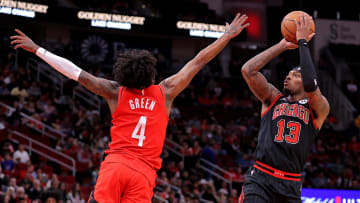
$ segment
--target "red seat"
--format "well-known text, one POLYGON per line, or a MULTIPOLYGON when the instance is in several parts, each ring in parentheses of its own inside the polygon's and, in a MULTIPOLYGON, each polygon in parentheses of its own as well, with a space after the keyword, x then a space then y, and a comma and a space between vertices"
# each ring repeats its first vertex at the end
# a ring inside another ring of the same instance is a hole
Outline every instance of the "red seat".
POLYGON ((84 199, 87 200, 88 200, 90 194, 93 188, 91 187, 93 186, 81 186, 81 192, 83 196, 84 199))
POLYGON ((72 185, 75 184, 75 176, 68 175, 64 177, 63 181, 67 183, 68 184, 72 185))
POLYGON ((16 170, 27 170, 27 164, 21 163, 17 163, 16 166, 16 170))
POLYGON ((47 165, 45 165, 42 169, 42 171, 48 175, 50 177, 53 173, 53 168, 47 165))

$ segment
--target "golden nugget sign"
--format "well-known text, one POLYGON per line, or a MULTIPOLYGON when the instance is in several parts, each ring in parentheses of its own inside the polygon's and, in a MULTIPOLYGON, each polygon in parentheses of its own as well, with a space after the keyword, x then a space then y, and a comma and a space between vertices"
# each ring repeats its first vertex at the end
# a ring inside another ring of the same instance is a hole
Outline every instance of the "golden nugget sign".
POLYGON ((145 17, 132 16, 113 14, 105 13, 91 12, 83 11, 79 11, 78 14, 78 19, 97 20, 112 21, 126 23, 143 25, 145 20, 145 17))
POLYGON ((0 6, 2 7, 6 7, 22 9, 26 10, 33 11, 41 13, 47 13, 48 6, 46 5, 30 3, 18 1, 6 0, 0 0, 0 6))
POLYGON ((48 6, 46 5, 31 3, 23 2, 19 1, 5 0, 0 0, 0 13, 8 14, 13 15, 17 15, 21 16, 34 18, 35 16, 35 12, 42 13, 47 13, 48 6))
POLYGON ((225 25, 221 25, 213 24, 202 23, 186 21, 178 21, 177 24, 177 28, 180 29, 190 30, 190 36, 204 37, 215 38, 219 38, 225 31, 225 25))
POLYGON ((177 28, 181 29, 196 30, 212 31, 217 32, 225 32, 225 25, 210 24, 194 22, 182 21, 178 21, 177 24, 177 28))
POLYGON ((79 19, 91 20, 91 26, 96 27, 102 27, 120 29, 130 30, 132 24, 143 25, 146 17, 131 16, 115 14, 104 13, 94 12, 83 11, 79 11, 77 15, 79 19))

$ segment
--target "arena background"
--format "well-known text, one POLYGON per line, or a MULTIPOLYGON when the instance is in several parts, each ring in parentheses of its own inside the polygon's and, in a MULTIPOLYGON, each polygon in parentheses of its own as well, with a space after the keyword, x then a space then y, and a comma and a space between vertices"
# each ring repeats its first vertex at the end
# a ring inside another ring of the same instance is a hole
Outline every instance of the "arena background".
MULTIPOLYGON (((76 1, 70 0, 20 1, 0 0, 0 104, 1 108, 0 121, 1 150, 0 191, 1 202, 12 193, 11 188, 17 189, 13 196, 19 201, 41 199, 54 194, 60 202, 75 202, 76 197, 86 202, 90 192, 93 188, 103 155, 109 141, 110 113, 105 102, 77 84, 54 71, 35 56, 24 51, 11 49, 9 37, 15 34, 14 29, 19 28, 40 45, 56 54, 71 60, 85 70, 99 76, 111 79, 112 65, 117 54, 127 48, 149 49, 157 58, 158 81, 176 72, 200 50, 222 33, 225 22, 230 22, 238 11, 249 16, 250 27, 234 40, 211 62, 201 71, 177 99, 171 112, 164 151, 162 168, 158 173, 157 185, 154 191, 154 202, 237 202, 246 170, 253 162, 260 117, 260 104, 249 90, 241 75, 241 67, 248 59, 281 39, 280 22, 287 13, 294 10, 303 10, 315 18, 317 33, 311 44, 322 91, 329 101, 332 111, 316 139, 302 175, 304 202, 360 202, 360 129, 360 117, 358 113, 360 102, 359 82, 360 66, 360 10, 355 1, 342 1, 228 0, 212 0, 154 1, 146 0, 76 1), (30 160, 24 159, 22 163, 11 164, 11 160, 23 145, 30 156, 30 160)), ((298 64, 298 51, 286 52, 269 63, 262 72, 274 85, 281 89, 282 82, 289 69, 298 64)))

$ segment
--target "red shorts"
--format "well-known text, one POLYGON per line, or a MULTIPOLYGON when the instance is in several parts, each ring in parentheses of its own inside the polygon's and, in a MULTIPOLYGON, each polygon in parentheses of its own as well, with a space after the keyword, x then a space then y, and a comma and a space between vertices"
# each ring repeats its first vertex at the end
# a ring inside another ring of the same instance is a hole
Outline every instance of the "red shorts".
POLYGON ((101 165, 101 167, 95 187, 93 197, 98 203, 120 203, 135 202, 150 203, 153 195, 153 189, 155 185, 156 171, 141 161, 133 157, 127 157, 126 155, 114 154, 109 154, 101 165))

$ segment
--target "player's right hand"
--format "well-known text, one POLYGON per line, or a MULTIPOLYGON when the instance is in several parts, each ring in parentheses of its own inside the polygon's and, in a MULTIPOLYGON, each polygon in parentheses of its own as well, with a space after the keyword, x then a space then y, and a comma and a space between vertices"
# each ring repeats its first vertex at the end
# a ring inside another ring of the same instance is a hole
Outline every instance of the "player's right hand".
POLYGON ((296 37, 297 41, 301 39, 305 39, 308 42, 314 37, 315 33, 311 33, 311 25, 312 17, 310 16, 305 16, 303 13, 300 17, 300 21, 295 20, 296 26, 296 37))
POLYGON ((39 47, 37 44, 36 44, 27 36, 21 31, 19 29, 15 29, 15 30, 18 34, 19 35, 12 36, 9 38, 13 41, 11 41, 11 45, 15 45, 14 49, 21 48, 25 50, 30 52, 35 53, 39 47))

